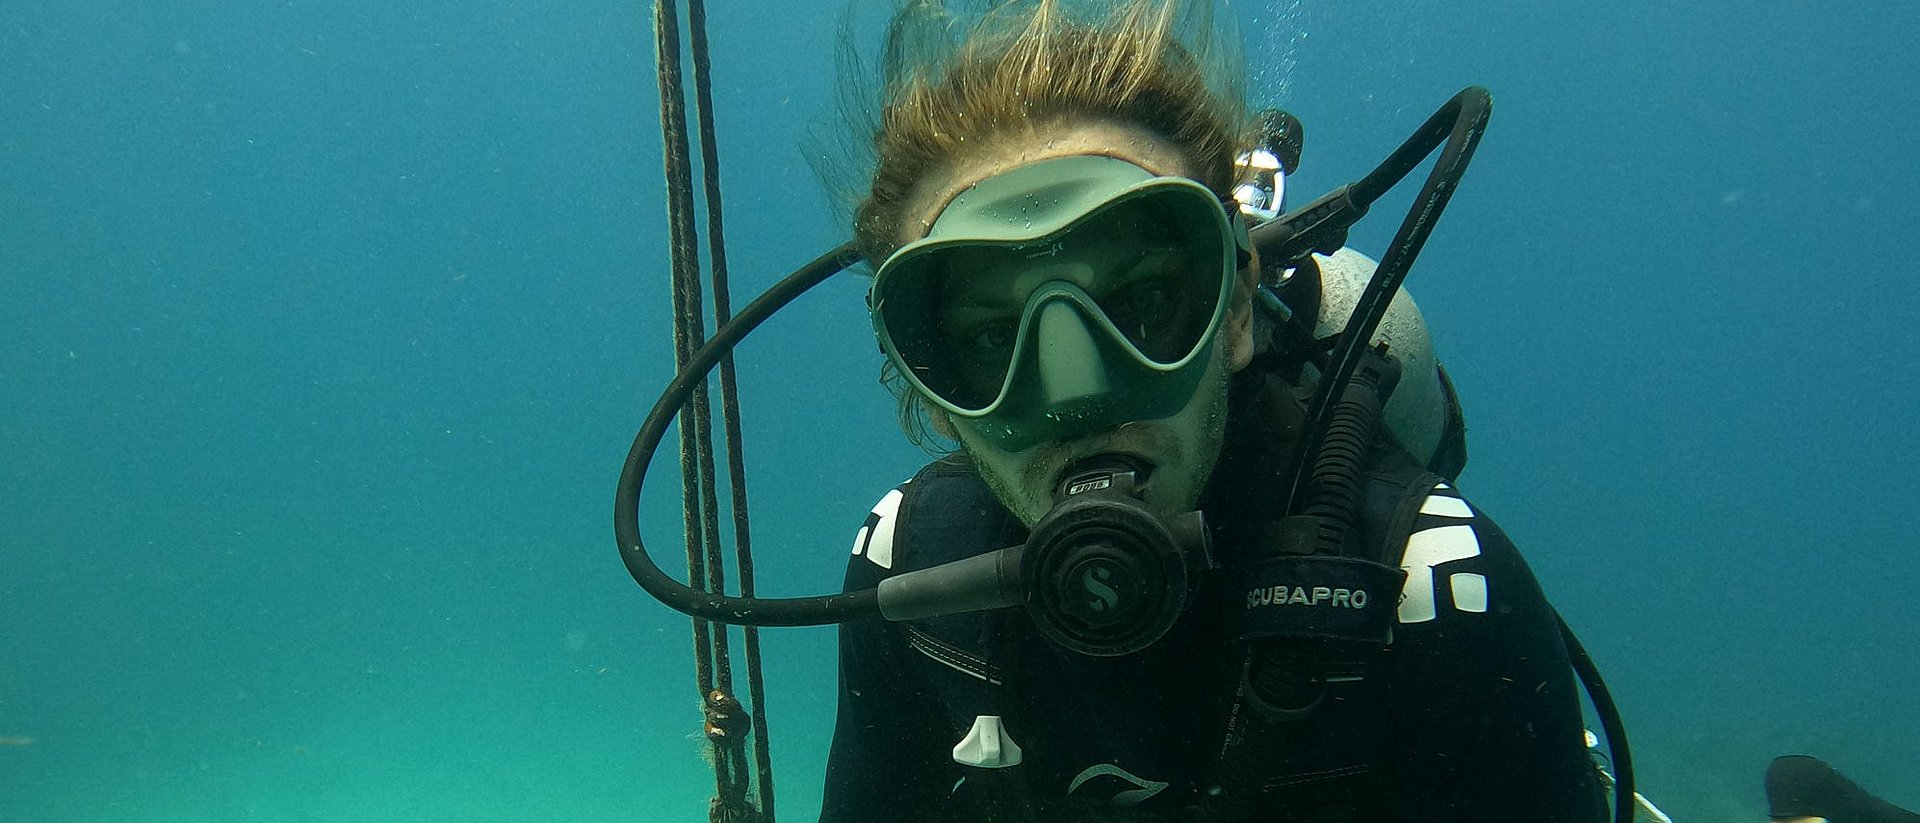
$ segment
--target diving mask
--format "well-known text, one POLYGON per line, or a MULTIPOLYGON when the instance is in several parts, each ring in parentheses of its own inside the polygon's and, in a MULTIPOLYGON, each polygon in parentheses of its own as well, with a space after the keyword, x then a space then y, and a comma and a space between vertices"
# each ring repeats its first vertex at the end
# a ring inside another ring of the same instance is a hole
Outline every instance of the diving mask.
POLYGON ((1123 160, 1101 156, 1070 156, 1039 161, 981 181, 954 198, 934 222, 927 236, 895 252, 877 271, 868 300, 881 348, 914 389, 970 430, 1010 451, 1119 424, 1170 417, 1188 402, 1207 367, 1247 244, 1244 223, 1211 190, 1187 178, 1158 176, 1123 160))

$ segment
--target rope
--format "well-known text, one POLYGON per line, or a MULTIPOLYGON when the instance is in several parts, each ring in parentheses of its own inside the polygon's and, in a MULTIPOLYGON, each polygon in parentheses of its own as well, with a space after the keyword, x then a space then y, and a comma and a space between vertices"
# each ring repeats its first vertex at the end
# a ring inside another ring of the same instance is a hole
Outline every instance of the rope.
MULTIPOLYGON (((720 171, 710 81, 711 68, 706 31, 704 0, 688 0, 688 15, 705 186, 715 323, 718 327, 731 319, 729 279, 723 229, 720 171)), ((729 459, 729 488, 732 502, 736 557, 742 597, 754 597, 755 587, 736 374, 734 360, 730 351, 719 366, 725 442, 729 459)), ((758 632, 755 626, 744 626, 743 639, 754 734, 755 773, 762 814, 766 821, 774 820, 774 796, 758 632)))
MULTIPOLYGON (((680 84, 678 26, 672 3, 656 2, 655 27, 659 81, 669 219, 672 299, 674 317, 673 338, 676 369, 684 367, 694 348, 693 333, 682 320, 690 315, 688 302, 694 303, 691 315, 698 318, 697 253, 693 239, 691 172, 685 146, 686 117, 683 104, 677 92, 680 84)), ((705 559, 701 549, 695 432, 688 424, 689 414, 683 413, 679 420, 684 527, 690 579, 696 582, 706 577, 705 559)), ((708 622, 697 619, 693 620, 697 683, 702 693, 712 690, 713 681, 708 622)), ((703 405, 698 392, 689 407, 703 405)))
MULTIPOLYGON (((696 683, 702 696, 703 728, 711 748, 717 791, 709 806, 709 820, 723 823, 772 822, 773 789, 757 631, 751 626, 743 630, 751 708, 749 715, 733 693, 732 661, 727 630, 695 617, 693 624, 696 683), (754 739, 754 778, 760 810, 747 799, 748 769, 745 752, 749 736, 754 739)), ((686 112, 680 58, 680 26, 674 0, 656 0, 654 19, 669 211, 675 363, 682 371, 705 338, 686 112)), ((690 584, 723 593, 725 582, 710 398, 705 382, 700 383, 681 411, 680 428, 683 519, 690 584)), ((702 158, 716 323, 724 324, 730 317, 717 150, 714 135, 704 8, 702 0, 687 0, 702 158)), ((754 589, 735 370, 730 354, 721 365, 722 418, 727 451, 736 553, 742 596, 753 597, 754 589)))

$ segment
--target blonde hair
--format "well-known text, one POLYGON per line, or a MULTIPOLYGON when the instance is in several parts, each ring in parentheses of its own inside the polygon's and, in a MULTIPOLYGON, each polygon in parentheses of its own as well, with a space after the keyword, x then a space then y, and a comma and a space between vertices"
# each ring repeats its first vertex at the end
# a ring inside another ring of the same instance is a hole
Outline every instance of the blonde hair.
MULTIPOLYGON (((1084 120, 1107 120, 1143 126, 1178 147, 1200 182, 1225 197, 1235 178, 1234 162, 1249 132, 1237 39, 1216 30, 1209 0, 1117 0, 1069 5, 1069 0, 1003 0, 972 16, 952 8, 958 1, 908 0, 891 18, 885 45, 877 106, 851 91, 842 98, 843 121, 870 129, 871 146, 864 189, 852 214, 855 241, 873 266, 898 249, 906 201, 925 175, 958 157, 992 151, 996 139, 1053 124, 1084 120)), ((899 400, 902 426, 912 441, 927 448, 932 440, 921 399, 888 367, 881 376, 899 400)), ((857 57, 842 68, 857 70, 857 57)))

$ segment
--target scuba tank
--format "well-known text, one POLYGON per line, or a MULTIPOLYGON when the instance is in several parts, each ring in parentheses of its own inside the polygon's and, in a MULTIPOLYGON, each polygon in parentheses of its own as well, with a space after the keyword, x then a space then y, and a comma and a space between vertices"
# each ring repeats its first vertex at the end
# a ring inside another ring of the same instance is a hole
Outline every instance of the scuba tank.
MULTIPOLYGON (((1444 458, 1449 436, 1460 438, 1460 463, 1464 464, 1464 425, 1456 396, 1435 352, 1425 319, 1404 287, 1395 294, 1371 343, 1387 346, 1401 365, 1402 376, 1382 412, 1382 424, 1401 446, 1420 463, 1435 468, 1437 458, 1444 458)), ((1349 248, 1342 248, 1329 256, 1316 255, 1320 295, 1313 337, 1318 341, 1339 334, 1346 326, 1378 264, 1373 259, 1349 248)), ((1453 466, 1450 471, 1435 471, 1453 480, 1460 469, 1453 466)))

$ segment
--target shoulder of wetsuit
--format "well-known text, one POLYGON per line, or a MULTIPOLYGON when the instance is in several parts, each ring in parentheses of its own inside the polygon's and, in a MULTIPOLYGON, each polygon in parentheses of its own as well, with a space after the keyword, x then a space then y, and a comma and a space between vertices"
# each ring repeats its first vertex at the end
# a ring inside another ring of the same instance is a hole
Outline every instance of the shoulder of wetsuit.
POLYGON ((844 583, 844 591, 864 591, 897 574, 926 567, 963 556, 955 553, 964 540, 945 533, 958 531, 974 535, 986 533, 998 524, 992 514, 1003 511, 967 458, 959 454, 942 457, 921 468, 915 475, 887 492, 869 511, 856 533, 844 583))
POLYGON ((1024 540, 1025 532, 1011 513, 996 498, 969 458, 956 452, 927 464, 908 482, 899 487, 903 497, 898 508, 894 534, 896 558, 895 572, 926 568, 1000 548, 1024 540))

